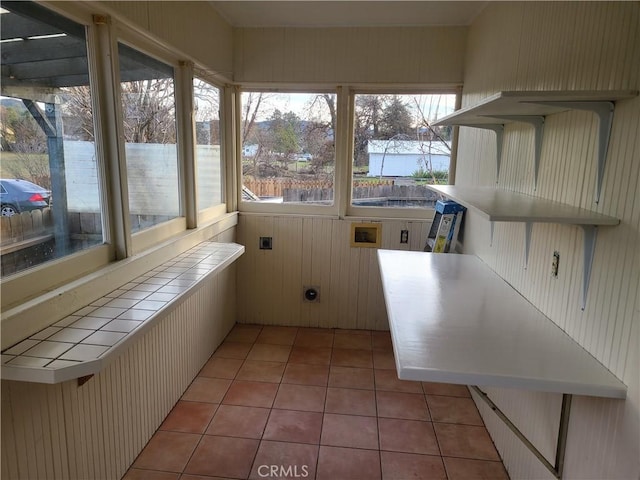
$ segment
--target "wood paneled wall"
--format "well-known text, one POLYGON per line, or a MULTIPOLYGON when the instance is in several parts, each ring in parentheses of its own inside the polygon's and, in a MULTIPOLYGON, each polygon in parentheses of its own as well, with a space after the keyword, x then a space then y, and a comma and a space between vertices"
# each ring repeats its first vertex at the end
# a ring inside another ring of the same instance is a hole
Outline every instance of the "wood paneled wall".
POLYGON ((119 16, 134 26, 155 36, 166 44, 188 55, 192 59, 207 67, 208 71, 221 74, 221 81, 227 81, 233 77, 233 29, 208 2, 200 1, 105 1, 100 3, 115 15, 119 16))
POLYGON ((436 27, 346 28, 239 28, 234 30, 234 68, 235 80, 239 82, 321 83, 340 84, 348 83, 445 84, 460 84, 462 80, 467 27, 436 27))
MULTIPOLYGON (((524 224, 496 224, 492 244, 489 223, 470 212, 466 219, 464 252, 475 253, 629 386, 628 399, 623 401, 575 397, 570 426, 564 479, 639 479, 640 423, 640 294, 640 98, 617 102, 600 203, 595 205, 597 119, 590 112, 567 112, 546 117, 538 189, 533 183, 533 128, 513 123, 506 127, 499 186, 505 188, 595 210, 621 219, 620 226, 599 228, 586 309, 581 310, 583 232, 579 227, 545 224, 534 224, 528 268, 524 269, 524 224), (550 276, 552 256, 556 249, 560 254, 560 272, 557 279, 550 276)), ((489 4, 470 29, 465 70, 463 105, 471 105, 500 90, 640 89, 640 2, 507 2, 489 4)), ((489 392, 550 459, 554 454, 559 396, 494 389, 489 392)), ((495 185, 495 138, 493 133, 467 128, 461 128, 456 183, 466 185, 495 185)), ((482 415, 513 478, 553 478, 481 402, 482 415)))
MULTIPOLYGON (((1 478, 6 480, 73 479, 112 480, 121 478, 201 368, 235 323, 236 287, 236 266, 232 265, 203 284, 122 355, 82 386, 73 381, 52 385, 10 381, 2 381, 1 390, 2 439, 1 478)), ((232 241, 233 230, 217 236, 219 241, 232 241)))
MULTIPOLYGON (((241 300, 238 306, 238 321, 248 323, 354 329, 388 329, 388 325, 375 248, 351 248, 351 223, 360 221, 317 217, 240 214, 238 228, 238 241, 245 246, 245 253, 238 261, 238 295, 241 300), (309 303, 303 300, 303 286, 320 286, 320 302, 309 303), (259 250, 259 239, 262 235, 273 237, 273 250, 259 250)), ((423 249, 431 221, 379 220, 382 227, 382 248, 416 250, 423 249), (409 243, 400 245, 400 236, 403 229, 409 230, 409 243)))

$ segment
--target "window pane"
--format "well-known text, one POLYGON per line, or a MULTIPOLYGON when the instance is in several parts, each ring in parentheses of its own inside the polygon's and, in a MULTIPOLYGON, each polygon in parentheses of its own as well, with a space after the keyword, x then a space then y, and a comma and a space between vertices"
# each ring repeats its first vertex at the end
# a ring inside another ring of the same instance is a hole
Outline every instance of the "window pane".
POLYGON ((284 93, 242 92, 242 165, 243 185, 242 200, 246 202, 258 202, 333 205, 335 160, 334 134, 336 119, 336 95, 324 93, 284 93))
POLYGON ((355 100, 353 171, 352 205, 372 207, 432 207, 435 203, 435 194, 426 188, 425 184, 448 183, 451 148, 451 127, 433 127, 434 120, 453 112, 456 98, 455 94, 392 94, 357 94, 355 100))
POLYGON ((132 233, 180 216, 180 205, 176 134, 175 101, 173 68, 124 45, 119 44, 122 103, 131 223, 132 233))
POLYGON ((198 195, 198 209, 202 210, 223 203, 222 174, 219 103, 220 93, 218 88, 202 80, 194 78, 194 98, 196 141, 196 147, 195 151, 197 166, 196 176, 198 195))
POLYGON ((85 27, 30 2, 14 2, 3 6, 8 12, 2 14, 3 37, 2 46, 2 95, 0 99, 2 161, 0 165, 2 222, 1 253, 2 277, 103 243, 101 209, 87 55, 85 27))

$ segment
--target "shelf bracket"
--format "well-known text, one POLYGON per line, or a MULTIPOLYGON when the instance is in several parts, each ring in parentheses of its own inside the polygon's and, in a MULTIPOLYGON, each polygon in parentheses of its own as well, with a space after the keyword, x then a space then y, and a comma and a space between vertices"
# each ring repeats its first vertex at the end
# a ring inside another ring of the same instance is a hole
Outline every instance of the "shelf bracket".
POLYGON ((513 115, 499 115, 491 117, 505 120, 529 124, 533 126, 535 135, 534 140, 534 190, 537 189, 537 184, 538 176, 541 154, 545 116, 513 115))
POLYGON ((532 222, 526 222, 525 225, 525 270, 528 266, 529 254, 531 242, 531 239, 533 224, 532 222))
POLYGON ((583 232, 583 281, 582 296, 581 309, 584 310, 586 306, 587 297, 589 286, 593 260, 596 245, 597 227, 594 225, 581 225, 583 232))
POLYGON ((598 130, 598 140, 597 177, 596 182, 595 203, 599 203, 603 180, 609 141, 612 127, 614 111, 614 103, 610 101, 548 101, 540 102, 532 101, 528 103, 570 108, 569 109, 590 111, 596 115, 599 121, 598 130))
POLYGON ((479 128, 493 131, 496 136, 496 183, 498 183, 501 164, 502 158, 503 140, 504 126, 503 124, 472 124, 474 125, 467 125, 474 128, 479 128))
POLYGON ((554 464, 551 464, 537 448, 533 444, 499 408, 488 396, 489 395, 477 386, 471 385, 470 388, 478 394, 479 398, 485 402, 498 417, 522 442, 526 448, 530 450, 549 472, 553 474, 555 478, 561 479, 563 475, 564 463, 565 454, 572 399, 572 394, 563 394, 562 400, 554 464))
POLYGON ((495 223, 494 221, 490 221, 490 245, 488 246, 492 247, 493 246, 494 232, 495 227, 495 223))

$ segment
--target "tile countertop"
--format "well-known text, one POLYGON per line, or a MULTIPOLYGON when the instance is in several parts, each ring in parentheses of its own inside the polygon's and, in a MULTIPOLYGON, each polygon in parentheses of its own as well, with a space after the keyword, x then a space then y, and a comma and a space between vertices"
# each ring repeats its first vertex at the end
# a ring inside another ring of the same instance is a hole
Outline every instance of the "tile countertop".
POLYGON ((244 246, 233 243, 221 243, 205 241, 153 269, 39 332, 2 351, 1 379, 45 383, 57 383, 97 373, 139 337, 147 331, 162 317, 161 312, 166 310, 204 278, 214 275, 228 266, 244 253, 244 246))

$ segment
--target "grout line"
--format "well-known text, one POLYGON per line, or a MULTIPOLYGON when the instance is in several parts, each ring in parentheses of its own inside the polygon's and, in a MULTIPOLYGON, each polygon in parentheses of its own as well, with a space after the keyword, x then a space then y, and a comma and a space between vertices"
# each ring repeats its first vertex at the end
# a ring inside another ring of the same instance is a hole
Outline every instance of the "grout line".
MULTIPOLYGON (((268 414, 259 438, 250 438, 259 442, 253 457, 248 475, 250 476, 262 444, 267 441, 295 444, 311 445, 317 448, 315 471, 317 477, 320 465, 320 451, 323 446, 332 446, 322 444, 322 434, 325 424, 329 388, 342 388, 361 391, 373 391, 374 402, 377 431, 377 449, 357 447, 333 447, 367 451, 377 451, 379 460, 379 471, 382 479, 382 453, 386 452, 412 454, 426 456, 436 456, 440 458, 446 475, 446 465, 438 437, 435 431, 435 424, 442 424, 481 428, 486 430, 486 426, 466 423, 448 422, 434 422, 431 408, 426 396, 456 398, 470 398, 453 395, 443 395, 427 394, 421 381, 420 385, 423 398, 426 404, 429 420, 415 420, 417 421, 431 423, 439 454, 435 455, 429 454, 383 450, 381 442, 380 419, 380 413, 378 407, 378 391, 385 391, 401 393, 411 393, 394 390, 379 390, 376 375, 376 370, 387 370, 385 369, 376 369, 374 364, 370 367, 347 367, 351 368, 363 368, 371 371, 373 378, 373 389, 345 387, 329 387, 332 367, 339 367, 333 363, 333 354, 335 339, 334 334, 330 350, 329 365, 323 365, 290 363, 291 354, 295 345, 295 341, 303 328, 297 328, 293 345, 286 345, 262 343, 257 340, 264 329, 262 327, 252 342, 238 342, 250 344, 249 351, 245 357, 237 360, 243 361, 231 378, 203 377, 230 381, 229 385, 219 402, 209 402, 195 401, 199 403, 215 403, 216 405, 212 415, 202 433, 184 432, 176 430, 163 430, 171 432, 192 434, 200 437, 194 449, 191 453, 181 473, 183 474, 203 440, 205 435, 210 436, 206 433, 214 420, 231 385, 238 380, 238 375, 248 360, 248 356, 254 346, 258 344, 263 345, 288 346, 290 350, 286 360, 282 362, 274 362, 284 365, 283 371, 278 382, 262 382, 258 380, 247 380, 263 383, 277 385, 276 391, 271 403, 268 414), (274 410, 292 411, 310 413, 322 413, 322 421, 320 427, 320 437, 316 443, 280 440, 264 440, 266 429, 272 417, 274 410), (307 410, 300 410, 289 408, 275 408, 275 402, 282 385, 289 385, 319 387, 324 389, 325 395, 322 412, 311 412, 307 410), (326 385, 319 385, 303 383, 290 383, 284 382, 286 372, 289 365, 307 367, 327 367, 326 385)), ((490 460, 473 458, 462 456, 447 455, 446 458, 455 458, 488 462, 504 465, 501 460, 490 460)), ((373 418, 369 415, 345 413, 335 413, 331 415, 338 415, 373 418)), ((212 435, 218 437, 247 439, 247 437, 236 437, 225 435, 212 435)), ((275 363, 269 360, 252 360, 256 362, 275 363)), ((373 350, 362 350, 370 352, 373 361, 373 350)), ((188 400, 183 400, 181 395, 178 401, 190 402, 188 400)), ((193 380, 200 377, 201 369, 193 380)), ((205 364, 213 358, 214 351, 205 364)), ((266 407, 249 407, 263 409, 266 407)), ((412 420, 399 418, 395 420, 412 420)), ((129 469, 134 468, 133 462, 129 469)), ((225 338, 222 343, 228 340, 225 338)))

